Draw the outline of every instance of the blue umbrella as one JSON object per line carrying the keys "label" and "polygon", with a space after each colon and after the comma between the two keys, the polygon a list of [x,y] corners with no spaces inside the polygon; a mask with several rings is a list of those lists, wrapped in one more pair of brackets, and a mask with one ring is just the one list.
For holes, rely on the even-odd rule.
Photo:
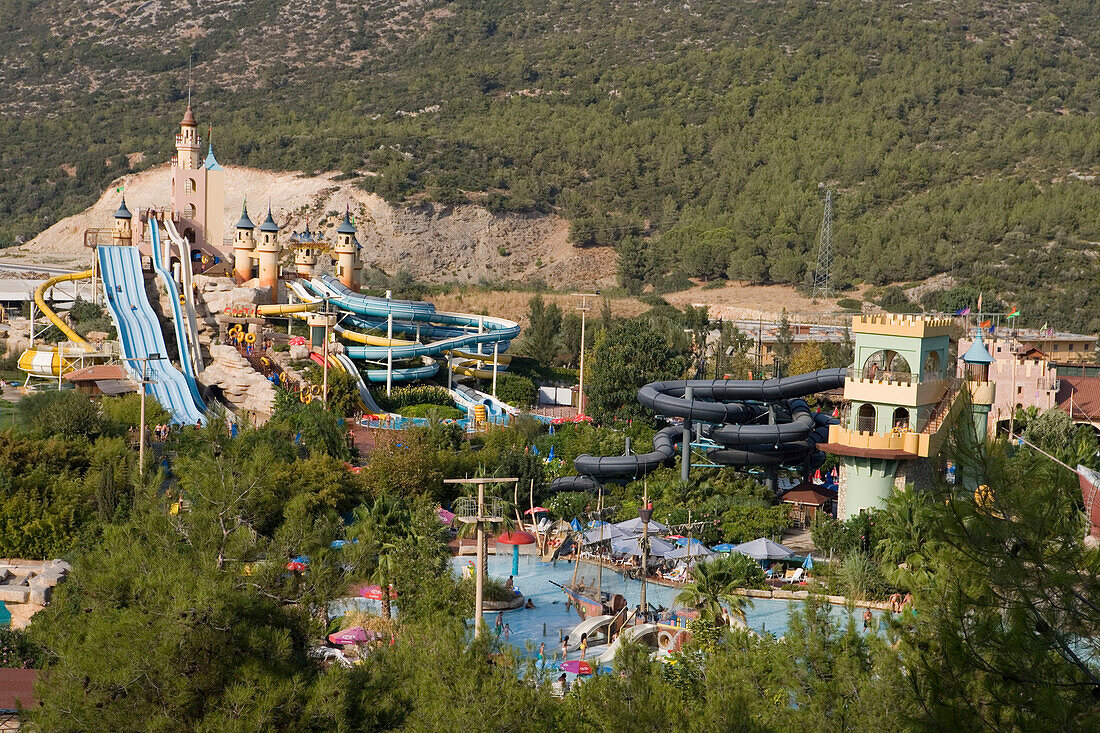
{"label": "blue umbrella", "polygon": [[594,520],[590,522],[586,525],[590,528],[602,526],[609,524],[605,521],[599,520]]}
{"label": "blue umbrella", "polygon": [[676,544],[682,546],[686,546],[690,544],[703,544],[700,540],[692,538],[683,538],[683,537],[676,540]]}
{"label": "blue umbrella", "polygon": [[582,526],[578,519],[574,518],[570,523],[570,527],[575,531],[581,531]]}
{"label": "blue umbrella", "polygon": [[802,568],[809,570],[813,570],[814,564],[812,559],[812,555],[808,555],[802,565]]}
{"label": "blue umbrella", "polygon": [[349,543],[349,541],[340,539],[341,540],[335,540],[331,543],[330,547],[333,549],[340,549]]}
{"label": "blue umbrella", "polygon": [[722,543],[711,548],[714,552],[723,553],[727,553],[731,552],[734,548],[734,546],[728,543]]}
{"label": "blue umbrella", "polygon": [[309,556],[297,556],[290,561],[305,564],[309,564]]}

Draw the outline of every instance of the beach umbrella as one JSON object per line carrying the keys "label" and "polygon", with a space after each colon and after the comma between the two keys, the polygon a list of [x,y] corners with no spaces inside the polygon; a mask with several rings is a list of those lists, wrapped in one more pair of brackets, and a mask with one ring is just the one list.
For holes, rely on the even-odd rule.
{"label": "beach umbrella", "polygon": [[649,553],[651,556],[664,557],[676,549],[676,545],[660,538],[651,536],[649,539]]}
{"label": "beach umbrella", "polygon": [[762,537],[733,547],[733,551],[743,554],[758,560],[778,560],[785,559],[793,555],[794,551],[768,539]]}
{"label": "beach umbrella", "polygon": [[287,563],[286,568],[289,570],[297,572],[303,572],[308,569],[307,565],[303,563],[295,561]]}
{"label": "beach umbrella", "polygon": [[[697,544],[701,545],[703,544],[700,540],[692,538],[692,539],[681,537],[676,539],[676,544],[682,546],[686,546],[690,544],[694,545]],[[668,537],[665,539],[672,539],[672,537]]]}
{"label": "beach umbrella", "polygon": [[335,540],[329,545],[333,549],[342,549],[345,545],[350,544],[348,540],[344,540]]}
{"label": "beach umbrella", "polygon": [[549,511],[549,510],[541,506],[537,506],[539,507],[534,507],[529,509],[525,511],[525,514],[530,514],[545,513]]}
{"label": "beach umbrella", "polygon": [[[614,526],[625,531],[635,534],[641,534],[643,531],[643,523],[639,516],[625,521],[616,523]],[[668,526],[651,519],[648,523],[648,531],[651,533],[662,533],[668,531]]]}
{"label": "beach umbrella", "polygon": [[575,531],[581,531],[583,527],[582,526],[578,519],[574,518],[569,524],[571,528]]}
{"label": "beach umbrella", "polygon": [[569,660],[561,663],[561,669],[566,672],[581,675],[590,675],[594,673],[592,667],[587,661],[581,660]]}
{"label": "beach umbrella", "polygon": [[813,570],[814,564],[812,559],[812,555],[808,555],[802,565],[805,570]]}
{"label": "beach umbrella", "polygon": [[347,645],[366,642],[370,639],[375,637],[374,632],[368,632],[361,626],[356,626],[329,635],[329,641],[335,644],[343,645]]}
{"label": "beach umbrella", "polygon": [[[377,584],[361,587],[359,595],[365,598],[373,600],[382,600],[382,588]],[[398,596],[391,585],[388,590],[389,598],[394,599]]]}
{"label": "beach umbrella", "polygon": [[693,544],[689,546],[682,546],[675,549],[664,556],[667,559],[685,559],[695,557],[706,557],[714,554],[701,544]]}
{"label": "beach umbrella", "polygon": [[442,523],[445,525],[450,525],[456,517],[455,514],[441,507],[437,507],[437,515]]}
{"label": "beach umbrella", "polygon": [[587,527],[591,528],[603,526],[607,526],[608,524],[607,522],[600,520],[591,520],[587,525]]}
{"label": "beach umbrella", "polygon": [[308,565],[310,561],[308,556],[298,556],[294,558],[293,557],[292,562],[295,562],[303,564]]}
{"label": "beach umbrella", "polygon": [[722,543],[711,548],[713,552],[720,553],[728,553],[733,551],[734,546],[728,543]]}
{"label": "beach umbrella", "polygon": [[592,544],[611,540],[633,538],[634,535],[622,531],[616,528],[612,525],[604,525],[606,526],[590,528],[583,533],[583,544]]}
{"label": "beach umbrella", "polygon": [[500,535],[497,539],[498,544],[512,545],[513,549],[513,554],[512,575],[519,575],[519,546],[524,545],[533,544],[537,542],[536,538],[530,533],[523,531],[511,531]]}

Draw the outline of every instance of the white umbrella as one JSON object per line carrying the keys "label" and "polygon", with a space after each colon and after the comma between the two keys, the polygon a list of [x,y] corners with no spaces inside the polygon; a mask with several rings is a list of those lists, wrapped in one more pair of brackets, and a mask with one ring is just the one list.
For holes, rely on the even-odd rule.
{"label": "white umbrella", "polygon": [[[616,523],[613,526],[623,531],[635,534],[641,534],[643,531],[643,524],[640,518],[636,517],[631,519]],[[660,533],[668,531],[668,526],[651,519],[648,523],[648,531],[651,533]]]}
{"label": "white umbrella", "polygon": [[694,557],[706,557],[716,554],[708,550],[704,545],[693,543],[691,545],[679,547],[665,555],[665,559],[682,559]]}
{"label": "white umbrella", "polygon": [[794,554],[793,550],[763,537],[735,546],[732,551],[740,553],[758,560],[776,560],[788,558]]}
{"label": "white umbrella", "polygon": [[583,544],[591,544],[618,539],[630,539],[634,536],[616,528],[612,525],[605,525],[600,527],[596,527],[586,530],[583,535]]}

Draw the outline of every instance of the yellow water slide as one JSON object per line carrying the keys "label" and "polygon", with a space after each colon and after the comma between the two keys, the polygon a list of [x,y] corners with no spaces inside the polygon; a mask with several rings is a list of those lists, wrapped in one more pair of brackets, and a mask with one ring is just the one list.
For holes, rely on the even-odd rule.
{"label": "yellow water slide", "polygon": [[82,272],[61,275],[50,278],[39,285],[34,292],[34,302],[39,311],[71,341],[78,346],[72,347],[58,347],[47,345],[40,345],[23,352],[18,361],[19,369],[32,376],[45,377],[56,377],[79,367],[73,363],[94,350],[92,346],[53,311],[46,302],[45,295],[52,287],[60,283],[88,279],[93,276],[94,271],[90,269]]}
{"label": "yellow water slide", "polygon": [[257,315],[267,316],[288,315],[299,314],[318,310],[322,304],[319,300],[314,302],[291,304],[277,304],[256,306],[256,311]]}

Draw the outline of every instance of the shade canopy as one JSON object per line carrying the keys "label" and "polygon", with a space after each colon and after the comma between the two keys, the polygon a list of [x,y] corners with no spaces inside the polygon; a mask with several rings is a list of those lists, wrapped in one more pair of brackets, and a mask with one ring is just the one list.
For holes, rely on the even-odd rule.
{"label": "shade canopy", "polygon": [[[636,517],[625,521],[616,523],[614,526],[624,531],[640,535],[643,531],[643,523],[640,518]],[[648,531],[652,533],[662,533],[668,531],[668,526],[651,519],[648,523]]]}
{"label": "shade canopy", "polygon": [[538,540],[531,534],[521,530],[506,532],[497,538],[498,544],[515,545],[522,545],[535,544]]}
{"label": "shade canopy", "polygon": [[[382,590],[380,586],[376,584],[362,587],[359,594],[365,598],[375,600],[382,600]],[[388,590],[388,594],[391,599],[395,599],[397,595],[391,584]]]}
{"label": "shade canopy", "polygon": [[728,543],[722,543],[711,548],[714,552],[719,553],[728,553],[734,551],[734,546]]}
{"label": "shade canopy", "polygon": [[583,544],[592,544],[600,542],[634,537],[634,535],[618,529],[611,525],[600,526],[586,530],[583,535]]}
{"label": "shade canopy", "polygon": [[574,518],[568,525],[575,531],[582,531],[582,526],[578,519]]}
{"label": "shade canopy", "polygon": [[702,545],[693,543],[689,546],[682,546],[675,549],[665,555],[665,559],[684,559],[710,556],[715,554]]}
{"label": "shade canopy", "polygon": [[593,672],[593,668],[587,661],[581,660],[569,660],[561,663],[561,669],[566,672],[581,675],[591,675]]}
{"label": "shade canopy", "polygon": [[525,511],[525,514],[529,514],[544,513],[548,512],[549,510],[541,506],[537,506],[539,507],[534,507],[529,509]]}
{"label": "shade canopy", "polygon": [[794,551],[768,539],[763,537],[735,546],[732,551],[740,553],[758,560],[776,560],[788,558],[793,555]]}
{"label": "shade canopy", "polygon": [[676,539],[676,544],[681,546],[694,545],[702,545],[703,543],[698,539],[692,538],[680,537]]}
{"label": "shade canopy", "polygon": [[452,523],[456,517],[455,514],[441,507],[437,508],[437,515],[442,523],[448,525]]}
{"label": "shade canopy", "polygon": [[335,644],[346,645],[366,642],[380,637],[379,632],[369,631],[360,626],[356,626],[329,635],[329,641]]}

